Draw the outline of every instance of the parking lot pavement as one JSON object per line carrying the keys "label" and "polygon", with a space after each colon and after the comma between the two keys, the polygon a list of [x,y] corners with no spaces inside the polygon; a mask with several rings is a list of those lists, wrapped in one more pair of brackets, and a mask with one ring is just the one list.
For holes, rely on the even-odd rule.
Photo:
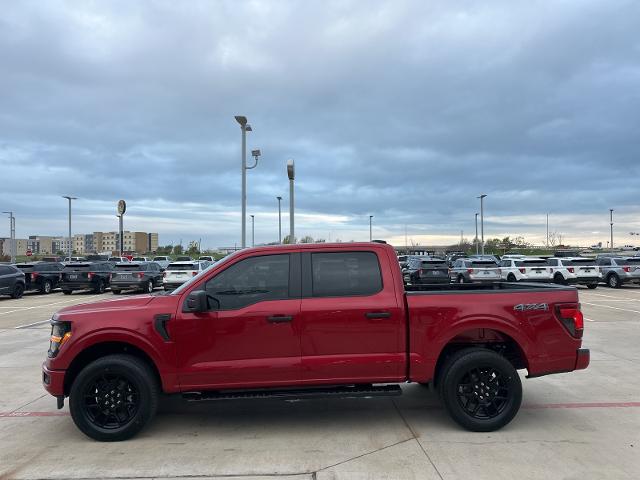
{"label": "parking lot pavement", "polygon": [[54,398],[46,395],[40,384],[40,364],[44,358],[49,332],[46,324],[18,329],[14,327],[48,318],[58,307],[98,299],[91,294],[36,296],[0,304],[0,478],[166,478],[329,479],[558,479],[640,479],[640,383],[637,374],[640,363],[640,287],[628,286],[618,289],[579,290],[586,320],[585,346],[592,349],[592,364],[585,371],[524,380],[524,406],[514,421],[501,431],[490,433],[472,433],[462,430],[450,420],[429,388],[413,384],[403,386],[404,396],[391,398],[286,402],[270,400],[253,400],[188,404],[178,397],[163,398],[159,414],[149,427],[133,440],[119,443],[99,443],[86,438],[74,427],[66,408],[56,411]]}

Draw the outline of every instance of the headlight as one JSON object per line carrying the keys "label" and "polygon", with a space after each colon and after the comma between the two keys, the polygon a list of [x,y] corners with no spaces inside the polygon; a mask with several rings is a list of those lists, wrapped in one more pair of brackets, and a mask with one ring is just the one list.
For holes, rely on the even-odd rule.
{"label": "headlight", "polygon": [[63,322],[56,319],[52,319],[51,322],[52,327],[50,340],[50,344],[48,352],[48,358],[54,358],[58,353],[63,344],[71,337],[71,324],[68,322]]}

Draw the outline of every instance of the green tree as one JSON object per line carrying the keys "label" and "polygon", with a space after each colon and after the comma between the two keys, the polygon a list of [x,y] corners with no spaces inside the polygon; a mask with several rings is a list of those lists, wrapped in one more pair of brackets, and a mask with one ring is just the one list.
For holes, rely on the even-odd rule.
{"label": "green tree", "polygon": [[199,250],[199,245],[197,241],[191,241],[188,248],[186,252],[187,255],[194,256],[199,255],[200,251]]}
{"label": "green tree", "polygon": [[282,243],[285,244],[293,244],[297,243],[297,239],[295,237],[291,237],[291,235],[286,235],[284,238]]}
{"label": "green tree", "polygon": [[182,255],[184,252],[183,246],[181,245],[177,245],[173,247],[173,254],[176,255]]}
{"label": "green tree", "polygon": [[314,243],[314,241],[313,237],[306,235],[308,236],[304,236],[300,241],[300,243]]}

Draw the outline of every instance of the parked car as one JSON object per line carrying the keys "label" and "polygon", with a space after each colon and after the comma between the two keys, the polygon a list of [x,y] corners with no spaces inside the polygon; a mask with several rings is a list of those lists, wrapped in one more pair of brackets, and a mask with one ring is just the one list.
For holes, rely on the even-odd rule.
{"label": "parked car", "polygon": [[215,261],[215,259],[211,256],[200,256],[198,260],[203,261],[207,261],[211,263],[214,263]]}
{"label": "parked car", "polygon": [[0,265],[0,295],[8,295],[15,299],[21,298],[25,290],[25,274],[14,265]]}
{"label": "parked car", "polygon": [[69,295],[76,290],[84,290],[88,289],[92,290],[96,293],[104,293],[110,284],[111,275],[114,265],[112,262],[104,261],[99,262],[94,262],[72,263],[66,265],[63,271],[60,286],[64,294]]}
{"label": "parked car", "polygon": [[401,395],[404,382],[435,383],[447,412],[459,424],[470,431],[495,431],[512,421],[522,402],[522,384],[518,369],[527,369],[528,378],[583,369],[589,365],[589,350],[582,348],[583,320],[576,288],[552,284],[532,286],[506,283],[457,285],[451,284],[404,287],[392,246],[368,242],[337,245],[308,244],[242,249],[167,295],[133,297],[66,307],[53,316],[50,345],[41,375],[44,388],[56,398],[60,409],[68,396],[71,417],[81,431],[95,440],[114,441],[130,438],[147,425],[156,412],[160,393],[179,393],[193,401],[252,398],[357,397]]}
{"label": "parked car", "polygon": [[500,264],[501,278],[510,282],[522,281],[531,282],[552,282],[551,268],[547,264],[547,260],[539,258],[523,257],[514,259],[512,258],[504,259],[504,256]]}
{"label": "parked car", "polygon": [[126,257],[122,256],[123,257],[109,257],[107,261],[113,264],[121,263],[125,263],[130,262],[130,259]]}
{"label": "parked car", "polygon": [[132,257],[131,260],[133,262],[146,262],[151,261],[151,259],[147,257],[141,256],[135,256],[137,257]]}
{"label": "parked car", "polygon": [[451,270],[450,275],[452,281],[459,283],[490,282],[501,281],[501,274],[499,266],[495,261],[489,260],[484,260],[476,258],[469,258],[467,259],[459,259],[455,261]]}
{"label": "parked car", "polygon": [[451,253],[447,254],[446,259],[448,266],[451,268],[456,260],[460,258],[468,258],[468,255],[465,254],[460,252],[453,252],[455,253]]}
{"label": "parked car", "polygon": [[166,269],[167,267],[171,262],[171,261],[170,257],[166,256],[155,256],[152,261],[160,265],[162,269]]}
{"label": "parked car", "polygon": [[185,262],[193,261],[193,259],[189,256],[176,256],[175,262],[176,261],[187,261]]}
{"label": "parked car", "polygon": [[470,254],[469,259],[476,260],[488,260],[493,262],[497,264],[500,262],[500,258],[498,256],[494,255],[483,255],[479,254],[477,255],[471,255]]}
{"label": "parked car", "polygon": [[407,267],[408,261],[408,255],[400,255],[402,256],[398,256],[397,259],[399,263],[400,269],[402,270]]}
{"label": "parked car", "polygon": [[169,264],[169,266],[164,270],[163,284],[165,290],[172,290],[178,287],[194,276],[205,270],[209,266],[209,262],[199,261],[177,261]]}
{"label": "parked car", "polygon": [[430,258],[428,259],[421,259],[420,263],[417,269],[411,271],[411,273],[405,273],[405,283],[418,284],[427,284],[448,283],[450,282],[449,269],[445,260]]}
{"label": "parked car", "polygon": [[80,262],[88,260],[84,257],[78,256],[74,256],[68,257],[69,256],[65,257],[63,261],[64,263],[75,262]]}
{"label": "parked car", "polygon": [[46,257],[42,257],[42,261],[45,262],[54,262],[61,263],[63,260],[63,258],[58,256],[44,256]]}
{"label": "parked car", "polygon": [[640,283],[640,258],[636,257],[612,257],[598,256],[596,263],[600,267],[602,277],[605,283],[612,288],[618,288],[627,283]]}
{"label": "parked car", "polygon": [[40,261],[42,262],[21,263],[16,265],[25,275],[25,291],[36,290],[44,294],[49,294],[57,287],[62,277],[62,271],[64,268],[64,264],[59,262],[54,262]]}
{"label": "parked car", "polygon": [[159,287],[163,285],[163,272],[160,266],[154,262],[131,262],[116,264],[112,273],[110,285],[112,293],[116,295],[121,293],[122,290],[129,289],[135,289],[150,293],[154,290],[155,287]]}
{"label": "parked car", "polygon": [[579,257],[563,257],[559,258],[548,258],[547,263],[551,268],[551,272],[554,283],[565,284],[580,284],[585,285],[591,289],[597,288],[598,284],[602,279],[600,269],[596,264],[596,260],[591,258]]}

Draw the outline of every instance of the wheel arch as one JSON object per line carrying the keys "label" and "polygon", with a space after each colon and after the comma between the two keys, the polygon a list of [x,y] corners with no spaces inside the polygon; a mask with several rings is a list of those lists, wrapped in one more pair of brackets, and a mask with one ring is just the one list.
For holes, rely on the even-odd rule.
{"label": "wheel arch", "polygon": [[162,377],[156,363],[148,353],[138,346],[128,342],[120,340],[109,340],[95,343],[85,348],[74,357],[66,371],[64,381],[64,394],[68,396],[72,385],[76,377],[85,366],[99,358],[114,354],[129,354],[145,362],[152,370],[159,385],[163,385]]}

